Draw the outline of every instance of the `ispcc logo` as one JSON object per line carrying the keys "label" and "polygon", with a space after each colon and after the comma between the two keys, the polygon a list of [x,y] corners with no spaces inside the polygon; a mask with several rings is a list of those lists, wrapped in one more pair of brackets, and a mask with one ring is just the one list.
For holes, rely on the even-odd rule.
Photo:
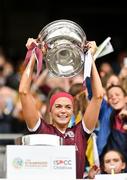
{"label": "ispcc logo", "polygon": [[54,160],[53,163],[55,165],[72,165],[72,160]]}

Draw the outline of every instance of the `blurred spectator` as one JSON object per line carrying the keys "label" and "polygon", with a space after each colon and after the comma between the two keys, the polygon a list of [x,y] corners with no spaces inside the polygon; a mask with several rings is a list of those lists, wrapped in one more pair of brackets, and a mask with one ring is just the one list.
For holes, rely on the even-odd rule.
{"label": "blurred spectator", "polygon": [[102,109],[100,113],[100,128],[98,134],[97,142],[100,154],[102,153],[102,150],[104,152],[109,149],[115,149],[119,151],[124,155],[126,161],[127,163],[127,153],[126,155],[127,149],[127,140],[126,142],[127,136],[127,131],[124,127],[124,125],[127,121],[127,113],[126,106],[127,102],[126,98],[126,94],[122,87],[119,85],[113,85],[109,87],[108,86],[107,92],[108,102],[107,102],[104,100],[103,102]]}
{"label": "blurred spectator", "polygon": [[11,125],[12,121],[12,118],[11,114],[15,106],[15,104],[17,100],[17,92],[14,90],[8,87],[4,86],[0,88],[0,133],[12,133]]}
{"label": "blurred spectator", "polygon": [[6,57],[3,52],[1,48],[0,50],[0,86],[1,86],[5,85],[6,81],[5,67],[6,61]]}
{"label": "blurred spectator", "polygon": [[6,62],[5,68],[6,80],[6,86],[13,88],[14,90],[18,90],[19,85],[20,75],[18,71],[17,72],[15,71],[13,66],[10,62]]}
{"label": "blurred spectator", "polygon": [[[71,117],[73,118],[71,118],[69,126],[71,126],[75,124],[76,124],[82,120],[83,116],[84,113],[88,104],[87,91],[87,89],[84,90],[83,87],[83,83],[82,83],[79,81],[75,81],[75,83],[70,86],[69,92],[74,98],[74,116]],[[77,80],[79,79],[78,77]]]}
{"label": "blurred spectator", "polygon": [[121,51],[120,51],[117,58],[118,63],[119,67],[119,72],[121,69],[125,64],[125,62],[124,61],[127,56],[127,51],[125,50]]}
{"label": "blurred spectator", "polygon": [[126,164],[125,160],[123,156],[119,151],[113,149],[111,150],[110,150],[106,152],[105,153],[102,157],[100,163],[101,161],[101,163],[100,167],[94,166],[89,170],[88,174],[87,179],[89,178],[90,179],[94,179],[97,174],[112,174],[125,173],[126,171]]}
{"label": "blurred spectator", "polygon": [[100,77],[102,78],[108,74],[111,73],[113,73],[113,69],[111,65],[107,62],[103,62],[100,66],[99,71]]}
{"label": "blurred spectator", "polygon": [[[95,132],[97,135],[97,144],[99,155],[101,156],[102,153],[108,149],[112,149],[114,148],[121,152],[124,156],[127,163],[127,153],[126,155],[127,149],[127,140],[126,142],[127,136],[127,130],[126,130],[124,125],[126,124],[127,120],[127,112],[126,108],[127,100],[126,93],[122,87],[121,85],[112,85],[106,89],[107,97],[107,99],[104,98],[102,103],[100,112],[99,117],[99,124],[98,128],[96,128]],[[88,88],[88,92],[90,92],[90,83]],[[88,97],[91,98],[91,96]]]}
{"label": "blurred spectator", "polygon": [[106,87],[107,88],[112,85],[120,85],[121,84],[120,79],[117,75],[113,73],[112,75],[111,73],[107,80]]}
{"label": "blurred spectator", "polygon": [[101,161],[101,169],[102,173],[108,174],[112,174],[125,173],[126,171],[126,162],[124,157],[118,150],[112,149],[110,150],[109,150],[106,152],[105,153],[102,158]]}

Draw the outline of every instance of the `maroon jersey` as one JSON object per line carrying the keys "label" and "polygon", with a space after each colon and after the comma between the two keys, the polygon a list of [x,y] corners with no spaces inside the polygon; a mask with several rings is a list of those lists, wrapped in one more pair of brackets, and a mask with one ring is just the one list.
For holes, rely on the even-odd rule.
{"label": "maroon jersey", "polygon": [[89,136],[83,129],[82,123],[81,122],[71,128],[67,128],[65,133],[64,134],[60,132],[57,128],[52,125],[46,123],[45,121],[41,120],[41,123],[38,129],[33,133],[42,134],[49,134],[56,135],[62,138],[63,138],[63,145],[75,145],[76,147],[76,176],[78,179],[83,178],[83,176],[85,165],[85,155],[87,143],[87,140]]}

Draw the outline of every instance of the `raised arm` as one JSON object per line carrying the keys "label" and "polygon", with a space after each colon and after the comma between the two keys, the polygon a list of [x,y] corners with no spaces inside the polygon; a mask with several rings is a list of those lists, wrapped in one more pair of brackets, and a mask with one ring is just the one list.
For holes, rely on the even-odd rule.
{"label": "raised arm", "polygon": [[[19,94],[22,106],[24,120],[25,120],[28,127],[30,128],[34,128],[39,118],[39,113],[37,109],[35,104],[35,100],[33,96],[32,97],[31,88],[32,76],[35,63],[35,57],[34,53],[33,53],[30,60],[25,69],[23,73],[20,81],[19,90]],[[32,42],[36,43],[35,39],[29,38],[26,45],[28,48]]]}
{"label": "raised arm", "polygon": [[100,109],[102,101],[104,94],[104,92],[100,78],[95,64],[93,56],[96,50],[96,43],[94,41],[87,43],[87,47],[91,52],[91,53],[93,60],[91,75],[92,94],[93,94],[92,98],[89,103],[84,114],[84,120],[85,126],[88,128],[86,129],[92,130],[94,129],[97,123],[99,116]]}

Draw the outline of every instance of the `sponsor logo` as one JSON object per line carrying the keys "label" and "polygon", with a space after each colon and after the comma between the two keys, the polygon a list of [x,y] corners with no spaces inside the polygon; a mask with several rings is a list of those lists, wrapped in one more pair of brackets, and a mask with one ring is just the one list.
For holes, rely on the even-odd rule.
{"label": "sponsor logo", "polygon": [[22,159],[18,157],[14,159],[12,165],[13,163],[13,167],[16,169],[21,169],[23,167],[24,163]]}
{"label": "sponsor logo", "polygon": [[21,158],[17,157],[19,158],[15,158],[13,161],[13,166],[16,170],[17,169],[25,168],[23,169],[28,168],[47,168],[48,166],[48,162],[46,161],[35,161],[28,159],[24,160],[24,162]]}
{"label": "sponsor logo", "polygon": [[46,161],[37,161],[29,160],[29,159],[25,161],[25,167],[28,168],[47,168],[48,166],[48,162]]}
{"label": "sponsor logo", "polygon": [[57,159],[59,160],[54,160],[53,163],[53,168],[56,169],[72,169],[72,160],[68,159],[62,159],[64,160],[60,159]]}

